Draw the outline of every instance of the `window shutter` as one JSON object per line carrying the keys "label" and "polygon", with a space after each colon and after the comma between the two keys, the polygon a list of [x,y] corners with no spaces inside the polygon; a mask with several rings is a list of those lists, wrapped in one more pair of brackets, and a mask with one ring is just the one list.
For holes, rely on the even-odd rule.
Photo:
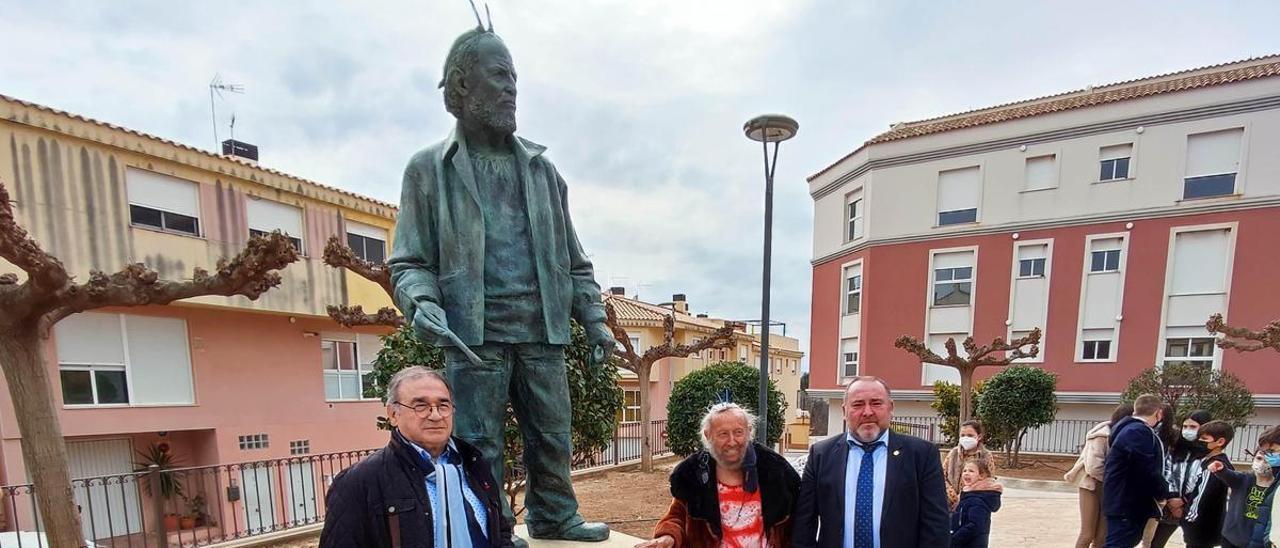
{"label": "window shutter", "polygon": [[1099,157],[1100,161],[1103,160],[1132,157],[1133,144],[1120,144],[1122,145],[1117,145],[1102,147],[1099,152]]}
{"label": "window shutter", "polygon": [[271,232],[278,229],[294,238],[304,238],[302,209],[284,204],[264,199],[248,199],[247,204],[247,212],[249,229]]}
{"label": "window shutter", "polygon": [[129,203],[188,216],[199,218],[199,204],[197,183],[144,170],[129,168],[126,172],[126,184]]}
{"label": "window shutter", "polygon": [[1243,128],[1232,129],[1188,136],[1186,177],[1193,177],[1238,172]]}
{"label": "window shutter", "polygon": [[194,403],[190,358],[185,320],[180,319],[129,315],[125,317],[133,392],[133,402],[143,404],[187,404]]}
{"label": "window shutter", "polygon": [[938,212],[944,212],[978,208],[981,177],[979,166],[940,172],[938,182]]}
{"label": "window shutter", "polygon": [[345,222],[347,233],[359,235],[364,237],[376,239],[385,243],[388,239],[388,231],[382,228],[377,227],[353,221],[347,220]]}
{"label": "window shutter", "polygon": [[81,313],[72,315],[59,322],[54,326],[58,363],[83,365],[104,364],[123,365],[125,361],[122,333],[119,314],[97,313]]}
{"label": "window shutter", "polygon": [[936,270],[940,269],[972,267],[973,263],[973,251],[965,251],[963,252],[939,253],[934,255],[934,260],[933,268]]}
{"label": "window shutter", "polygon": [[1226,291],[1226,270],[1230,240],[1230,231],[1225,229],[1177,233],[1175,241],[1171,294],[1197,293],[1217,293]]}
{"label": "window shutter", "polygon": [[1057,181],[1057,177],[1055,155],[1048,155],[1032,158],[1028,158],[1025,165],[1026,187],[1027,190],[1035,190],[1051,188],[1058,186]]}

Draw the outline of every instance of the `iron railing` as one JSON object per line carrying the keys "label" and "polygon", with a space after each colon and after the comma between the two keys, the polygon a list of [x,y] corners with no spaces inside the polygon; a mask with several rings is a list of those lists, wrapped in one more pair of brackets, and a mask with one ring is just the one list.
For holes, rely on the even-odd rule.
{"label": "iron railing", "polygon": [[[335,475],[372,454],[374,449],[217,465],[166,469],[154,468],[136,472],[74,479],[71,484],[81,516],[84,537],[89,546],[104,547],[177,548],[209,545],[323,522],[325,514],[324,497]],[[32,484],[0,485],[0,546],[43,548],[48,545],[43,535]],[[613,466],[641,459],[641,424],[626,423],[619,426],[607,447],[575,461],[574,470]],[[667,455],[665,420],[652,421],[653,455]]]}
{"label": "iron railing", "polygon": [[[1026,432],[1021,447],[1021,452],[1061,455],[1079,455],[1085,442],[1085,436],[1099,421],[1094,420],[1062,419]],[[937,416],[917,416],[915,417],[895,417],[892,424],[899,429],[908,429],[911,435],[940,444],[950,443],[942,431],[943,420]],[[1237,463],[1248,462],[1252,460],[1244,451],[1254,449],[1259,435],[1272,426],[1263,424],[1248,424],[1235,430],[1233,441],[1228,445],[1227,454],[1232,461]]]}

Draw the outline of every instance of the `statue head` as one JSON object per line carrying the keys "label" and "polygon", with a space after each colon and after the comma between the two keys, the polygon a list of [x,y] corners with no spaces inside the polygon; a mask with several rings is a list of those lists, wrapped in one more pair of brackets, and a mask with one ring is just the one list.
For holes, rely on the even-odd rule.
{"label": "statue head", "polygon": [[462,34],[454,42],[445,61],[443,77],[439,85],[443,90],[446,110],[465,125],[504,135],[513,134],[516,129],[516,75],[509,51],[501,39],[491,30],[478,27]]}

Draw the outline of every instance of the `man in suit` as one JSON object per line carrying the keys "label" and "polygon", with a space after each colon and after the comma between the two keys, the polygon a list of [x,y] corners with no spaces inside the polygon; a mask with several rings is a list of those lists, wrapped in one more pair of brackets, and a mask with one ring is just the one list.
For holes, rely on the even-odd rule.
{"label": "man in suit", "polygon": [[890,431],[893,403],[888,384],[878,377],[856,377],[847,387],[842,407],[845,415],[846,432],[818,443],[811,448],[803,474],[794,519],[793,546],[800,548],[933,548],[949,546],[949,519],[946,493],[939,452],[933,444],[914,437]]}

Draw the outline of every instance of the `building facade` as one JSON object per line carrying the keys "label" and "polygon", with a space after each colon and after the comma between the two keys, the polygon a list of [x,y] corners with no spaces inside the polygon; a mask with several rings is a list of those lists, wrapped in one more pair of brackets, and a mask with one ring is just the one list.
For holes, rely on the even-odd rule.
{"label": "building facade", "polygon": [[[280,229],[292,239],[303,258],[281,271],[283,282],[257,300],[203,296],[170,305],[101,310],[74,315],[57,324],[46,354],[73,478],[133,472],[153,444],[168,451],[177,466],[201,466],[374,448],[386,443],[386,434],[375,429],[375,417],[386,412],[379,401],[364,397],[362,389],[385,328],[345,329],[326,317],[327,304],[359,304],[369,311],[392,303],[381,287],[350,273],[321,263],[328,238],[339,237],[365,258],[379,263],[386,255],[395,206],[257,166],[255,162],[217,154],[13,98],[0,95],[0,180],[10,191],[18,221],[44,249],[60,259],[77,279],[86,280],[91,270],[115,272],[128,263],[143,262],[165,279],[189,279],[196,267],[214,270],[218,261],[240,252],[251,235]],[[264,469],[238,478],[239,499],[218,498],[207,503],[248,529],[269,529],[274,523],[306,521],[296,508],[314,513],[325,472],[290,468],[288,472]],[[23,442],[7,387],[0,378],[0,485],[29,482],[21,450]],[[89,539],[91,530],[140,533],[140,493],[120,491],[127,512],[103,513],[82,516]],[[314,499],[283,504],[279,489],[293,481],[293,495]],[[82,509],[95,501],[78,491]],[[20,271],[0,260],[0,273]],[[23,510],[4,507],[10,519]]]}
{"label": "building facade", "polygon": [[[675,319],[674,341],[679,344],[692,344],[704,339],[730,321],[691,313],[685,294],[675,294],[671,302],[653,304],[626,297],[624,288],[612,288],[604,296],[605,301],[613,306],[621,326],[625,328],[637,353],[642,353],[648,348],[664,344],[664,319],[672,315]],[[655,363],[651,375],[650,409],[652,420],[664,420],[667,416],[667,403],[674,383],[695,370],[723,361],[740,361],[757,368],[761,352],[759,335],[750,331],[745,324],[735,323],[734,345],[730,347],[709,349],[685,358],[665,358]],[[795,338],[772,334],[770,340],[770,378],[786,399],[788,423],[796,417],[797,402],[800,386],[800,362],[803,355]],[[620,383],[624,391],[623,423],[640,421],[639,381],[635,373],[622,369]]]}
{"label": "building facade", "polygon": [[[1273,288],[1280,257],[1273,240],[1280,228],[1280,106],[1280,57],[1273,56],[1130,81],[911,123],[897,124],[809,179],[814,219],[810,394],[831,400],[830,434],[840,430],[842,386],[853,375],[879,375],[893,385],[899,416],[928,416],[934,380],[959,381],[954,369],[926,364],[892,345],[897,336],[914,335],[942,354],[945,339],[972,336],[982,345],[997,337],[1020,337],[1038,326],[1044,332],[1039,357],[1027,361],[1058,376],[1059,419],[1104,419],[1129,381],[1144,369],[1173,362],[1189,362],[1237,374],[1255,394],[1258,423],[1280,424],[1280,356],[1264,352],[1245,354],[1218,350],[1204,325],[1211,314],[1222,313],[1231,325],[1261,326],[1280,315],[1280,295]],[[985,367],[980,379],[999,370]]]}

